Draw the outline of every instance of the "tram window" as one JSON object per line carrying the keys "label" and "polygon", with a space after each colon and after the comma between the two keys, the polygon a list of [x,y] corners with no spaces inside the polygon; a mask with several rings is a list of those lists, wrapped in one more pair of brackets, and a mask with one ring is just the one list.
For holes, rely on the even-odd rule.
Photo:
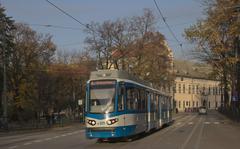
{"label": "tram window", "polygon": [[156,106],[155,104],[157,110],[156,111],[160,110],[159,109],[158,102],[159,104],[159,95],[156,95],[156,99],[155,102]]}
{"label": "tram window", "polygon": [[140,98],[141,106],[140,110],[143,111],[145,110],[145,92],[142,88],[140,91]]}
{"label": "tram window", "polygon": [[140,90],[139,89],[135,89],[136,98],[135,96],[135,98],[136,110],[141,111],[141,103]]}
{"label": "tram window", "polygon": [[151,105],[150,103],[151,107],[151,111],[155,111],[154,104],[154,96],[151,92],[150,99],[150,101]]}
{"label": "tram window", "polygon": [[139,95],[138,94],[138,90],[133,88],[128,88],[127,91],[127,109],[130,110],[136,110],[137,108]]}
{"label": "tram window", "polygon": [[119,90],[118,103],[118,111],[120,111],[124,110],[124,98],[125,90],[124,86],[121,86]]}

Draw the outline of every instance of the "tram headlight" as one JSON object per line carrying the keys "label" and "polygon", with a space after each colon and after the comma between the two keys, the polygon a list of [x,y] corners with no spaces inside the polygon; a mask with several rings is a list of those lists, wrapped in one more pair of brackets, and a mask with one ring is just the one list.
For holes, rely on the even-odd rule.
{"label": "tram headlight", "polygon": [[113,118],[115,119],[109,119],[107,122],[108,125],[111,125],[117,122],[118,122],[118,118]]}
{"label": "tram headlight", "polygon": [[97,123],[94,121],[91,122],[93,126],[94,125]]}
{"label": "tram headlight", "polygon": [[89,119],[88,118],[87,123],[93,126],[96,125],[96,121],[95,120],[91,120]]}

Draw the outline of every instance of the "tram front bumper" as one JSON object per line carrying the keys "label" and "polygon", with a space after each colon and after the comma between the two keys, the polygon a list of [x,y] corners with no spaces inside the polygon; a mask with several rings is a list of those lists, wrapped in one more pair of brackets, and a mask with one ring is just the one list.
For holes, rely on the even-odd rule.
{"label": "tram front bumper", "polygon": [[120,127],[103,127],[99,128],[95,127],[94,129],[94,127],[90,128],[86,128],[86,137],[90,139],[95,138],[101,138],[105,139],[110,138],[119,138],[133,135],[134,133],[135,135],[135,130],[136,126],[124,126]]}

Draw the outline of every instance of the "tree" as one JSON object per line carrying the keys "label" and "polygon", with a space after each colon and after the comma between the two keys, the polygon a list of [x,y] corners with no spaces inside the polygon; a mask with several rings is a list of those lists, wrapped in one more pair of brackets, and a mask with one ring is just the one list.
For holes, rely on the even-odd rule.
{"label": "tree", "polygon": [[154,82],[159,86],[164,86],[164,82],[168,82],[167,84],[173,80],[173,77],[166,77],[173,75],[168,75],[171,68],[171,50],[167,46],[164,36],[160,33],[156,31],[155,23],[156,21],[155,17],[150,9],[145,9],[142,16],[136,16],[128,18],[120,19],[113,21],[106,21],[102,24],[96,23],[92,23],[86,31],[89,35],[85,41],[88,45],[88,50],[92,51],[96,54],[98,61],[98,65],[100,69],[109,69],[113,68],[127,71],[131,71],[135,74],[139,76],[143,79]]}
{"label": "tree", "polygon": [[150,82],[154,82],[158,87],[162,87],[171,86],[173,82],[174,78],[172,71],[172,54],[166,43],[165,38],[161,33],[157,32],[148,32],[143,36],[144,40],[141,38],[139,42],[136,42],[136,44],[134,47],[135,51],[133,57],[129,59],[129,63],[133,68],[132,69],[133,73]]}
{"label": "tree", "polygon": [[14,41],[15,45],[13,48],[12,52],[9,57],[9,61],[10,61],[8,73],[9,79],[9,86],[11,90],[12,99],[11,103],[12,109],[12,120],[22,120],[31,118],[35,117],[35,113],[39,113],[42,110],[40,106],[42,101],[47,100],[49,98],[44,98],[40,95],[38,91],[39,85],[37,79],[44,76],[44,72],[50,63],[55,51],[55,46],[53,43],[50,35],[45,35],[39,34],[34,31],[26,25],[22,24],[15,24],[16,29],[12,33],[13,38],[14,36]]}
{"label": "tree", "polygon": [[203,2],[206,9],[206,18],[199,21],[194,25],[185,30],[185,37],[191,42],[196,44],[196,47],[194,53],[196,57],[203,61],[205,61],[213,66],[214,69],[219,78],[221,78],[223,84],[224,94],[224,104],[226,108],[229,104],[229,98],[228,94],[229,90],[229,84],[232,84],[231,78],[233,78],[234,73],[233,66],[240,60],[235,57],[233,52],[234,46],[234,40],[236,36],[240,34],[240,27],[239,22],[234,19],[235,14],[234,7],[240,2],[237,0],[207,0]]}
{"label": "tree", "polygon": [[11,32],[14,28],[14,24],[13,26],[14,21],[9,17],[7,17],[5,13],[5,9],[0,5],[0,56],[1,70],[0,81],[1,79],[0,91],[2,96],[1,101],[0,111],[0,115],[3,115],[4,121],[6,124],[7,126],[8,119],[7,108],[8,104],[7,97],[7,77],[6,73],[8,69],[9,60],[8,60],[10,53],[11,55],[13,44],[13,37],[11,36]]}

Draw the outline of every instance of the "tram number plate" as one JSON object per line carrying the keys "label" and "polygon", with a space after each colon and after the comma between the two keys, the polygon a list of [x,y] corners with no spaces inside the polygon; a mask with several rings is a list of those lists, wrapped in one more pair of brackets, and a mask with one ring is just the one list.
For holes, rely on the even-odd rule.
{"label": "tram number plate", "polygon": [[98,123],[100,124],[98,125],[105,125],[105,122],[103,121]]}

